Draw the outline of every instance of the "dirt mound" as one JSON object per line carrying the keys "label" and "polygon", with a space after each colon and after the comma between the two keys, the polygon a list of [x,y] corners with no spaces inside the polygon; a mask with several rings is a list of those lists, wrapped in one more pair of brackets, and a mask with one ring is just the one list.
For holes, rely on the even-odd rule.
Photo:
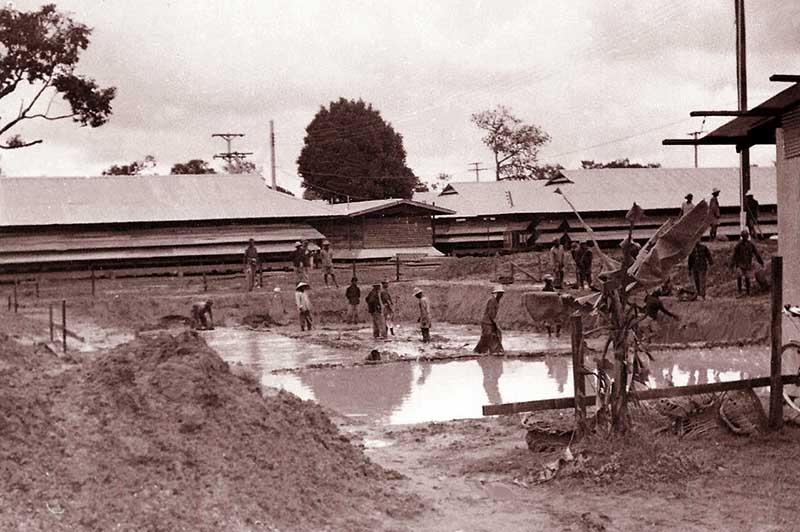
{"label": "dirt mound", "polygon": [[126,344],[93,361],[50,378],[39,374],[22,389],[0,376],[0,428],[4,436],[0,440],[0,474],[6,488],[0,512],[0,529],[53,530],[269,530],[376,529],[387,515],[409,515],[419,510],[419,502],[395,492],[384,480],[398,476],[370,462],[338,430],[318,406],[284,392],[262,398],[257,382],[231,374],[227,366],[198,336],[188,332],[176,337],[163,335]]}

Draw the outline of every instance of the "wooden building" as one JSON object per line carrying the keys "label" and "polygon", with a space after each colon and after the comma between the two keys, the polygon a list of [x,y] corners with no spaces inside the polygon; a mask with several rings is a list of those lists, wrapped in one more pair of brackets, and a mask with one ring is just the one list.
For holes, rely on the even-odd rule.
{"label": "wooden building", "polygon": [[177,265],[206,265],[241,264],[243,251],[249,239],[253,238],[263,260],[286,260],[298,240],[320,241],[324,236],[307,222],[312,218],[330,216],[331,212],[325,205],[300,199],[269,189],[259,175],[202,175],[6,178],[0,179],[0,273],[8,272],[135,267],[165,267]]}
{"label": "wooden building", "polygon": [[402,199],[386,199],[328,205],[331,217],[314,219],[311,224],[330,241],[335,253],[335,259],[347,261],[358,260],[386,260],[400,255],[429,256],[441,256],[441,253],[433,247],[436,228],[434,216],[454,214],[452,210],[423,203]]}
{"label": "wooden building", "polygon": [[[425,193],[414,198],[455,211],[455,215],[436,216],[435,246],[444,253],[455,255],[503,252],[548,247],[555,237],[581,241],[588,238],[588,234],[564,198],[568,198],[602,245],[615,246],[628,234],[628,223],[624,216],[635,202],[645,210],[645,216],[636,226],[633,237],[641,241],[648,240],[665,221],[680,216],[680,206],[688,192],[693,194],[695,202],[709,198],[714,187],[721,189],[719,198],[723,219],[717,235],[725,237],[738,235],[738,168],[701,168],[697,169],[651,168],[627,169],[565,170],[551,181],[452,182],[439,194]],[[760,202],[759,219],[760,230],[766,237],[777,233],[776,189],[775,168],[753,168],[752,173],[752,188],[755,198]],[[564,195],[554,193],[558,188]]]}

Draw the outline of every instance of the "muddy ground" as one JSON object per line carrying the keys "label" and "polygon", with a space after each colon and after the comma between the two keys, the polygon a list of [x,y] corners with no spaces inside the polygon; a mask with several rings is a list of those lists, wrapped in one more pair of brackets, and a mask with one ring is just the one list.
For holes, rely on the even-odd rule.
{"label": "muddy ground", "polygon": [[[532,453],[519,416],[401,426],[367,424],[258,387],[257,378],[222,362],[199,337],[182,333],[182,321],[192,300],[213,297],[218,324],[294,330],[290,275],[273,274],[255,294],[242,294],[238,278],[211,279],[208,293],[198,278],[170,278],[101,280],[93,298],[81,282],[41,284],[38,299],[31,284],[20,287],[20,313],[1,312],[0,373],[2,380],[0,467],[4,487],[0,512],[0,530],[553,530],[697,530],[796,530],[795,497],[800,487],[798,428],[790,423],[780,433],[736,436],[720,425],[693,439],[661,431],[670,422],[651,408],[637,413],[634,432],[622,438],[596,435],[576,443],[567,436],[544,438]],[[729,283],[714,284],[709,302],[666,301],[684,319],[664,327],[660,340],[667,344],[708,340],[733,343],[766,340],[768,295],[739,299],[730,296]],[[430,292],[436,321],[476,323],[491,278],[470,281],[419,279],[394,284],[400,321],[413,328],[414,308],[409,291],[418,284]],[[317,279],[312,296],[319,325],[337,323],[344,309],[342,290],[321,287]],[[48,307],[66,297],[68,303],[69,354],[56,356],[58,345],[49,344]],[[509,328],[539,330],[522,312],[521,293],[532,286],[512,285],[499,320]],[[569,412],[543,414],[540,422],[553,427],[570,426]],[[552,479],[542,480],[546,466],[562,459],[568,446],[571,458]],[[362,272],[366,281],[390,276],[389,269]]]}

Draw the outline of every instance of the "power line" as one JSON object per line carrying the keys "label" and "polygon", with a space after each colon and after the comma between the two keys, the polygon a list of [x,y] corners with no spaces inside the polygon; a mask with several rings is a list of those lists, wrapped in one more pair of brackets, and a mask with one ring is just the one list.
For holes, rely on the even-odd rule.
{"label": "power line", "polygon": [[481,163],[479,162],[474,162],[470,163],[467,163],[473,167],[469,171],[474,171],[476,179],[476,182],[479,182],[479,173],[488,169],[480,167]]}
{"label": "power line", "polygon": [[252,152],[240,152],[231,150],[231,145],[234,138],[242,137],[246,136],[242,133],[216,133],[211,135],[212,138],[217,137],[224,139],[226,141],[227,151],[213,156],[214,159],[222,159],[229,163],[233,162],[234,160],[239,161],[252,154]]}

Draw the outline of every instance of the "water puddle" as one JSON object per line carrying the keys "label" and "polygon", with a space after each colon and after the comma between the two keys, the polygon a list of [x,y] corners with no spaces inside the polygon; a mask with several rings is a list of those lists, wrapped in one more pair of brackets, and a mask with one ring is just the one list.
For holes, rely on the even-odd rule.
{"label": "water puddle", "polygon": [[[388,424],[404,424],[482,417],[482,405],[571,396],[573,392],[571,360],[568,356],[549,356],[535,359],[525,358],[486,357],[445,361],[413,361],[363,366],[331,367],[276,374],[272,370],[335,362],[347,364],[356,358],[350,349],[339,349],[273,333],[219,330],[207,341],[230,362],[238,361],[259,371],[263,385],[286,389],[304,399],[311,399],[344,415],[369,422]],[[696,349],[657,352],[651,366],[650,387],[679,386],[750,378],[769,374],[769,350],[765,347]],[[527,333],[516,333],[515,338],[526,339]]]}

